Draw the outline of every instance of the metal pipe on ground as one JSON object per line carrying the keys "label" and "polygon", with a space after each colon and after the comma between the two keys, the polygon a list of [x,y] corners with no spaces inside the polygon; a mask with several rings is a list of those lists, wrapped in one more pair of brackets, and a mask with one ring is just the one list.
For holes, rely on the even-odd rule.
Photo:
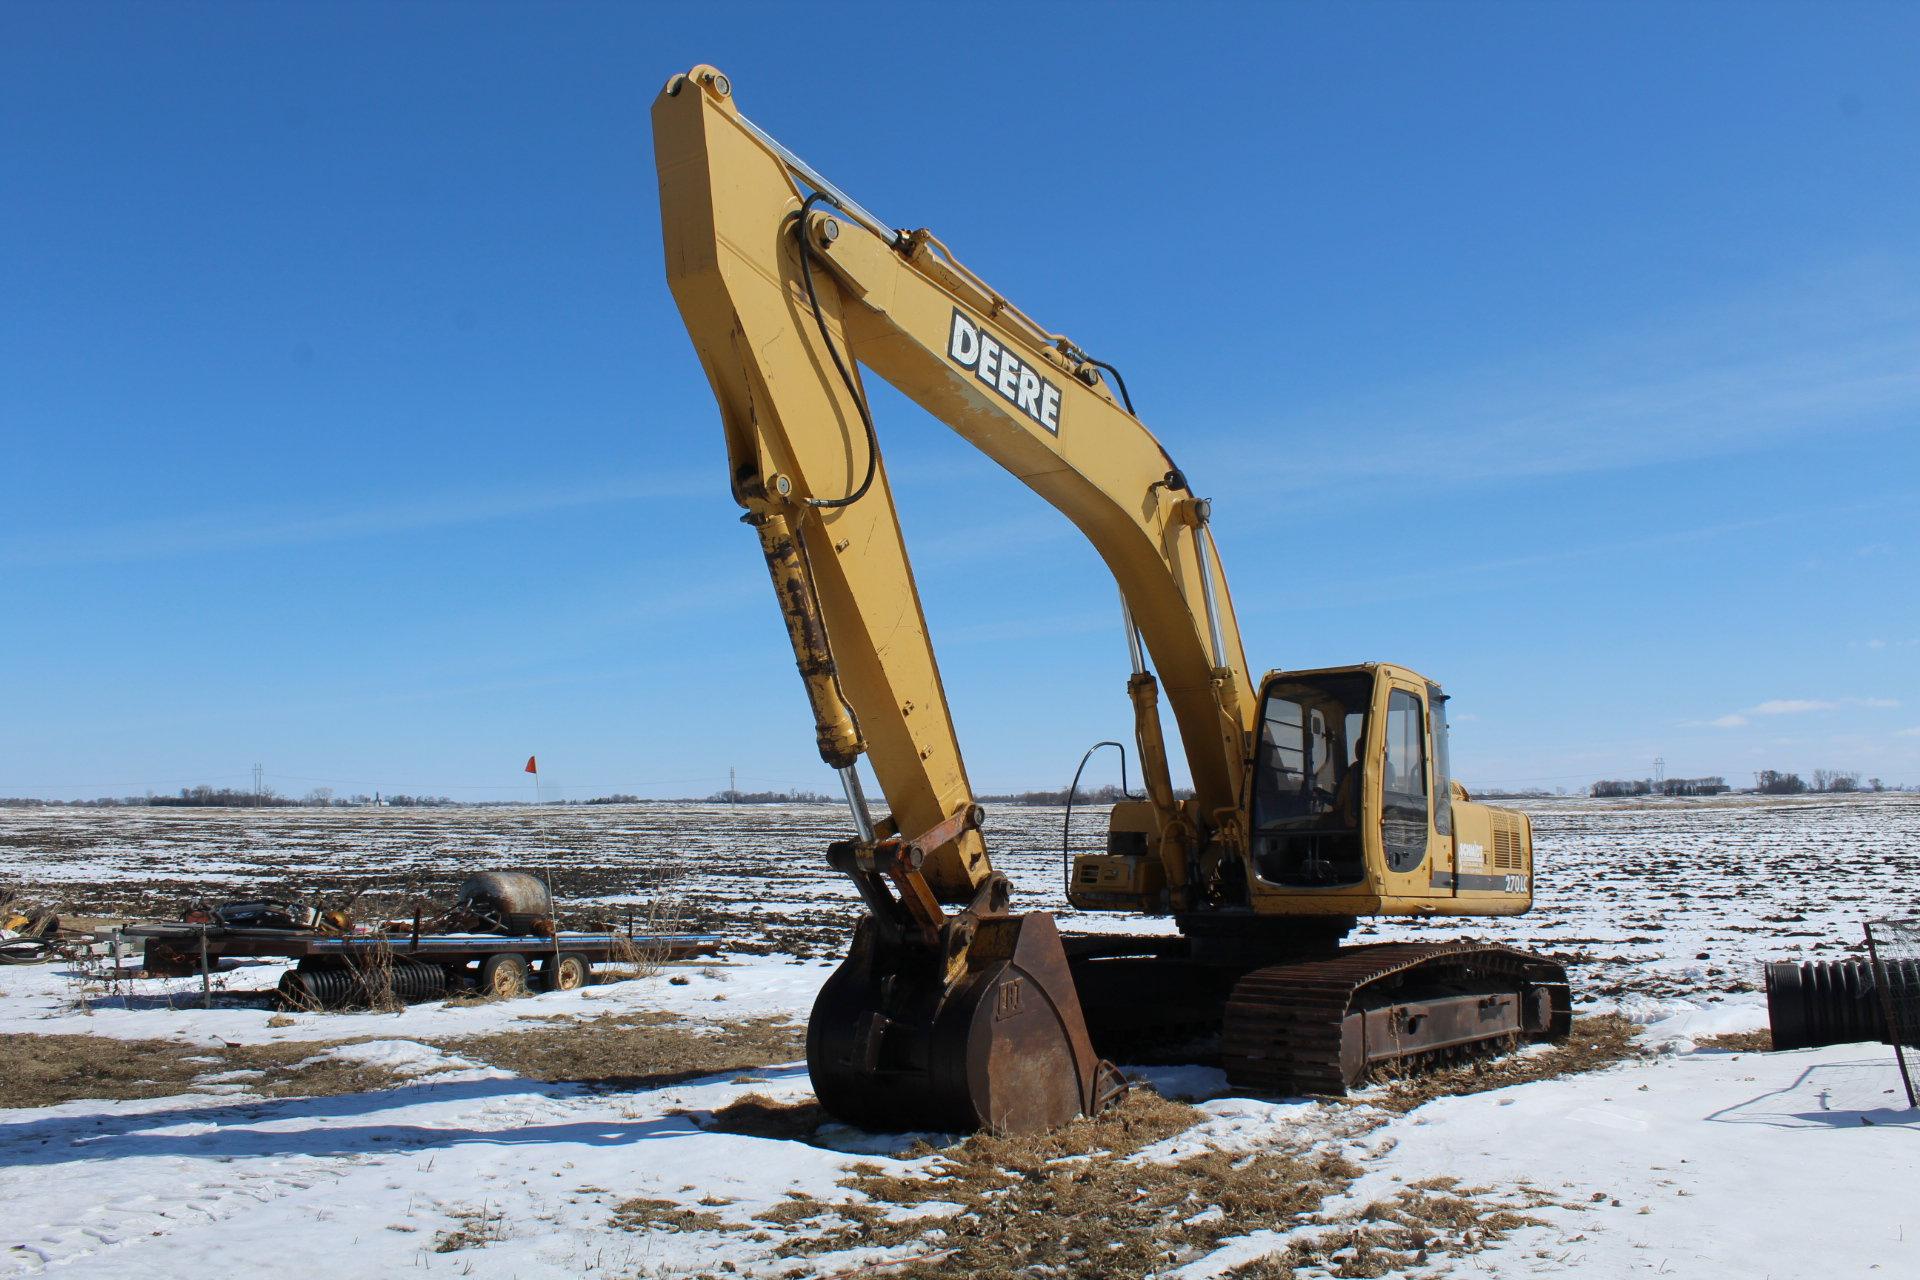
{"label": "metal pipe on ground", "polygon": [[[278,989],[284,1003],[295,1008],[339,1008],[370,1003],[364,975],[351,967],[334,967],[291,970],[282,976]],[[439,965],[397,962],[391,966],[391,991],[394,998],[404,1002],[445,997],[448,987],[447,970]]]}

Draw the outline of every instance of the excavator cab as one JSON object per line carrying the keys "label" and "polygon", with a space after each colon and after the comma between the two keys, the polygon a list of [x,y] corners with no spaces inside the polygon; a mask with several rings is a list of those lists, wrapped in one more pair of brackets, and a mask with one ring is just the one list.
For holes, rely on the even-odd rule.
{"label": "excavator cab", "polygon": [[1269,672],[1262,684],[1248,790],[1248,900],[1255,914],[1407,914],[1504,915],[1525,911],[1532,899],[1531,828],[1525,815],[1474,802],[1451,777],[1445,694],[1439,685],[1404,667],[1381,663],[1295,672]]}
{"label": "excavator cab", "polygon": [[[1371,663],[1336,668],[1268,672],[1260,687],[1245,786],[1245,857],[1224,856],[1211,878],[1211,903],[1250,911],[1253,916],[1416,914],[1513,914],[1531,903],[1531,833],[1525,815],[1474,803],[1450,776],[1445,694],[1437,684],[1402,666]],[[1080,910],[1176,913],[1187,919],[1202,903],[1195,894],[1181,900],[1179,886],[1203,881],[1161,837],[1193,819],[1189,803],[1165,815],[1147,801],[1123,801],[1111,810],[1106,851],[1074,857],[1068,897]]]}

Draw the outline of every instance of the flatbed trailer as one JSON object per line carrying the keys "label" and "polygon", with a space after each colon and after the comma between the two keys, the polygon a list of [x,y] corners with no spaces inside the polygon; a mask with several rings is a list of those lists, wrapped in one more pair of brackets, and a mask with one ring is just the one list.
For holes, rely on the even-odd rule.
{"label": "flatbed trailer", "polygon": [[452,933],[331,934],[313,931],[170,922],[132,925],[120,931],[123,938],[143,942],[146,973],[162,976],[208,975],[223,958],[293,959],[298,966],[281,981],[281,995],[294,1003],[332,1004],[351,997],[376,973],[401,998],[430,998],[467,985],[506,997],[534,989],[533,967],[540,965],[541,988],[567,990],[587,982],[595,965],[631,959],[668,960],[715,953],[724,940],[716,934],[628,933],[562,931],[553,936]]}

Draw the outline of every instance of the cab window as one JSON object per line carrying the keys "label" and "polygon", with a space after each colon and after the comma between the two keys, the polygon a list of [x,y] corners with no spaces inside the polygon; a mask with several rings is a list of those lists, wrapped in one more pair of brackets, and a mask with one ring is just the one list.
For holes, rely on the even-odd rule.
{"label": "cab window", "polygon": [[1266,880],[1291,886],[1314,887],[1356,883],[1363,877],[1361,822],[1364,789],[1360,764],[1373,682],[1368,675],[1339,674],[1279,681],[1268,687],[1261,709],[1255,762],[1252,823],[1254,871]]}
{"label": "cab window", "polygon": [[1452,835],[1452,806],[1451,777],[1446,706],[1449,697],[1437,685],[1429,683],[1427,687],[1431,722],[1430,727],[1433,746],[1433,808],[1435,832],[1442,836]]}
{"label": "cab window", "polygon": [[1385,720],[1385,743],[1382,810],[1384,844],[1390,869],[1400,872],[1414,870],[1426,856],[1429,827],[1429,802],[1424,709],[1420,697],[1404,689],[1391,690]]}

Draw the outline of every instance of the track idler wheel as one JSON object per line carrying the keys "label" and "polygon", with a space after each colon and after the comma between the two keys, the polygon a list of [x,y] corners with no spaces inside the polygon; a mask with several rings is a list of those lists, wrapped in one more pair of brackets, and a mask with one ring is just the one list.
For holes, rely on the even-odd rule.
{"label": "track idler wheel", "polygon": [[808,1068],[816,1095],[827,1111],[844,1122],[873,1130],[1040,1132],[1103,1109],[1123,1088],[1117,1072],[1093,1052],[1062,945],[1050,914],[978,918],[967,931],[950,936],[948,956],[885,942],[871,916],[862,920],[848,957],[820,990],[808,1028]]}

